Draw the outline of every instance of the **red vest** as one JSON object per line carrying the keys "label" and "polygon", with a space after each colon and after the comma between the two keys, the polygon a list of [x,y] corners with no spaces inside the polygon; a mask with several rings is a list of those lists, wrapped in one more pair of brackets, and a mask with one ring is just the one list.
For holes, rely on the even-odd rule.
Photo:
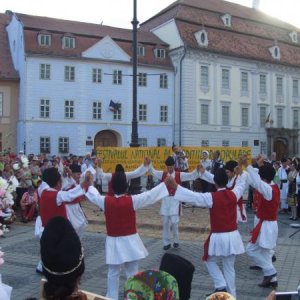
{"label": "red vest", "polygon": [[237,205],[237,200],[235,195],[232,191],[228,190],[222,190],[212,193],[213,205],[210,209],[210,214],[211,232],[216,233],[229,232],[237,230],[237,221],[236,223],[237,215],[236,207]]}
{"label": "red vest", "polygon": [[48,190],[44,190],[42,193],[40,200],[40,204],[39,211],[42,222],[43,227],[45,227],[50,219],[57,216],[61,216],[67,219],[66,209],[65,208],[65,204],[63,203],[59,206],[57,206],[56,201],[56,199],[58,191]]}
{"label": "red vest", "polygon": [[[180,176],[180,172],[175,171],[175,178],[174,178],[176,183],[179,184],[181,184]],[[167,187],[169,194],[169,196],[174,196],[176,191],[175,189]],[[168,172],[166,171],[164,171],[162,177],[162,181],[163,181],[167,178],[168,174]]]}
{"label": "red vest", "polygon": [[112,237],[125,236],[134,234],[137,232],[136,227],[136,215],[135,211],[133,207],[132,198],[131,196],[124,195],[120,197],[108,196],[105,197],[105,213],[106,223],[107,235]]}
{"label": "red vest", "polygon": [[272,191],[272,199],[271,201],[267,201],[267,200],[263,198],[262,194],[257,191],[258,190],[255,191],[256,195],[257,203],[257,212],[256,214],[258,218],[262,220],[273,221],[277,220],[277,216],[280,200],[280,191],[277,185],[275,184],[271,185]]}

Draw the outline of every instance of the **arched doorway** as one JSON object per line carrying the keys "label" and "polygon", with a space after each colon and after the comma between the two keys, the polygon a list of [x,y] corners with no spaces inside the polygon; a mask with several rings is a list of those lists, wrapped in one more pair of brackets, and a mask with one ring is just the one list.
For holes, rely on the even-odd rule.
{"label": "arched doorway", "polygon": [[108,130],[104,130],[97,133],[94,140],[94,145],[95,149],[98,147],[117,147],[118,145],[118,139],[116,134],[112,131]]}
{"label": "arched doorway", "polygon": [[288,150],[287,146],[284,140],[279,139],[274,142],[274,150],[276,153],[276,158],[277,160],[281,160],[282,158],[287,156]]}

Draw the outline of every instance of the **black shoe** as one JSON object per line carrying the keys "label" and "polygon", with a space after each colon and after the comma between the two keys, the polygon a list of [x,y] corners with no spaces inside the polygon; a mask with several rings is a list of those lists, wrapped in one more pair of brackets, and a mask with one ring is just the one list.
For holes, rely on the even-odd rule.
{"label": "black shoe", "polygon": [[221,289],[215,289],[215,291],[209,294],[206,294],[206,297],[208,297],[213,294],[219,292],[227,292],[227,289],[225,288]]}
{"label": "black shoe", "polygon": [[169,244],[165,246],[163,246],[163,250],[165,250],[165,251],[170,249],[171,247],[171,245]]}
{"label": "black shoe", "polygon": [[254,270],[261,270],[263,269],[259,266],[253,265],[254,266],[250,266],[249,269]]}
{"label": "black shoe", "polygon": [[278,286],[278,282],[276,277],[277,275],[277,273],[274,274],[269,276],[264,276],[264,277],[263,281],[257,286],[267,288],[271,287],[273,288]]}
{"label": "black shoe", "polygon": [[275,262],[277,259],[275,255],[273,255],[272,258],[272,262]]}
{"label": "black shoe", "polygon": [[179,248],[179,243],[173,243],[173,248]]}

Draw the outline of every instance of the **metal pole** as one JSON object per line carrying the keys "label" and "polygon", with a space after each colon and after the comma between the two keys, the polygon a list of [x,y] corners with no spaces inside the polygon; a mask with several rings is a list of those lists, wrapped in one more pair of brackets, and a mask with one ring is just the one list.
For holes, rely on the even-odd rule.
{"label": "metal pole", "polygon": [[137,0],[133,0],[133,19],[131,23],[132,23],[133,27],[133,54],[132,58],[133,66],[133,93],[132,98],[133,96],[132,119],[132,125],[131,142],[130,147],[139,147],[138,140],[138,132],[137,111],[137,27],[139,23],[137,19]]}

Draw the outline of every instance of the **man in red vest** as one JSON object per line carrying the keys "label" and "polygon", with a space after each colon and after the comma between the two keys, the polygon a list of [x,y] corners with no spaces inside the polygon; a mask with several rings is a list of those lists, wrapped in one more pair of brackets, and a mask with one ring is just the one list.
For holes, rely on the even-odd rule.
{"label": "man in red vest", "polygon": [[[244,253],[244,246],[239,232],[237,228],[237,203],[244,191],[246,183],[246,174],[242,173],[238,167],[236,171],[240,176],[234,188],[230,190],[225,187],[228,181],[227,174],[223,168],[218,168],[214,175],[214,181],[217,191],[210,193],[197,193],[186,189],[178,185],[173,178],[169,177],[166,181],[167,186],[176,190],[174,198],[179,199],[197,206],[209,208],[211,231],[209,236],[204,245],[204,253],[203,257],[208,271],[214,282],[215,292],[220,291],[227,291],[236,298],[235,273],[234,264],[236,255]],[[223,274],[217,263],[218,258],[221,258],[223,266]],[[201,166],[197,167],[202,175],[205,171],[205,168]]]}
{"label": "man in red vest", "polygon": [[[179,234],[178,229],[179,217],[181,214],[181,202],[173,197],[176,191],[171,188],[168,188],[169,192],[169,195],[162,199],[160,214],[162,215],[163,227],[163,249],[167,250],[171,248],[170,235],[170,223],[171,223],[173,235],[173,247],[178,249],[179,245]],[[165,162],[167,170],[163,171],[156,171],[151,165],[150,171],[154,177],[162,181],[163,181],[169,176],[173,177],[177,184],[181,184],[182,182],[191,181],[195,180],[198,176],[198,172],[196,170],[190,173],[184,172],[175,171],[175,161],[173,157],[169,156]]]}
{"label": "man in red vest", "polygon": [[107,287],[107,297],[114,299],[118,299],[119,293],[119,284],[120,270],[123,265],[127,279],[138,272],[138,261],[149,255],[137,231],[136,224],[136,210],[143,208],[165,197],[168,193],[165,183],[162,183],[151,190],[137,195],[126,195],[127,185],[127,179],[124,172],[116,172],[112,178],[112,188],[114,192],[114,196],[102,196],[93,186],[89,186],[86,196],[91,202],[95,204],[103,210],[105,215],[107,233],[105,250],[106,256],[106,264],[108,264]]}
{"label": "man in red vest", "polygon": [[277,272],[272,262],[273,249],[276,247],[278,232],[277,215],[280,202],[280,191],[277,185],[272,181],[275,175],[275,170],[271,164],[264,162],[264,156],[259,156],[257,163],[259,167],[258,171],[250,165],[247,165],[247,161],[244,157],[243,164],[247,167],[247,171],[249,175],[249,182],[255,190],[257,202],[257,210],[256,215],[258,219],[256,225],[252,231],[251,239],[246,248],[246,252],[254,262],[256,266],[261,267],[263,271],[264,277],[263,281],[258,285],[261,287],[278,287],[277,276]]}

